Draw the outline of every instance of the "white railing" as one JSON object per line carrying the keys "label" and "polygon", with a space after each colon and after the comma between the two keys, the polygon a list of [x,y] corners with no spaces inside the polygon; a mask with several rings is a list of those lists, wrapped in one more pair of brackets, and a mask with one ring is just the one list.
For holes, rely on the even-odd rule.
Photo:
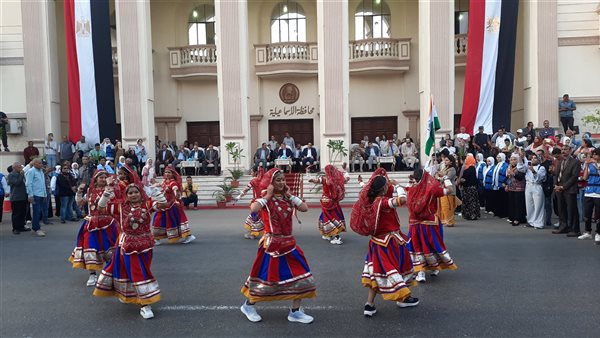
{"label": "white railing", "polygon": [[467,54],[467,47],[468,43],[467,34],[457,34],[459,35],[455,35],[455,45],[454,43],[455,51],[455,56],[466,56]]}
{"label": "white railing", "polygon": [[176,47],[169,47],[170,63],[170,68],[177,68],[189,66],[208,65],[216,65],[217,57],[216,45],[188,45],[190,46]]}
{"label": "white railing", "polygon": [[318,62],[318,52],[316,43],[296,42],[286,42],[284,43],[279,43],[255,45],[256,63],[257,65],[281,63],[314,63]]}
{"label": "white railing", "polygon": [[370,39],[351,41],[349,47],[349,56],[350,62],[357,61],[380,59],[397,60],[410,60],[410,39],[378,38],[380,39]]}
{"label": "white railing", "polygon": [[112,47],[112,63],[113,67],[117,67],[118,65],[118,60],[117,47]]}

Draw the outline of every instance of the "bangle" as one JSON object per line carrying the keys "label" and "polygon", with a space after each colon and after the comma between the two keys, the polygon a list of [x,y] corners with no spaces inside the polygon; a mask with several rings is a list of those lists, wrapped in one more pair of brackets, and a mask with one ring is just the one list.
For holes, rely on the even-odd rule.
{"label": "bangle", "polygon": [[300,206],[303,202],[301,199],[295,196],[292,196],[291,195],[290,200],[296,207]]}

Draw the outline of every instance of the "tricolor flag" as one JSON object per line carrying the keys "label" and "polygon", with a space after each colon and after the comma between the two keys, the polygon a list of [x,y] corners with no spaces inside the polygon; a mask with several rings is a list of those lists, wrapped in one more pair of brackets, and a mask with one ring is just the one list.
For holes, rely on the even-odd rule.
{"label": "tricolor flag", "polygon": [[78,141],[82,135],[86,136],[86,141],[90,143],[99,142],[101,137],[108,137],[113,141],[117,134],[113,77],[109,9],[109,0],[64,0],[65,31],[67,66],[69,106],[69,137],[72,142]]}
{"label": "tricolor flag", "polygon": [[513,89],[516,35],[518,10],[518,0],[470,0],[468,42],[463,105],[462,109],[461,126],[465,126],[468,132],[476,133],[479,126],[484,126],[485,133],[492,133],[502,126],[510,127]]}
{"label": "tricolor flag", "polygon": [[425,153],[429,156],[432,148],[435,144],[435,132],[441,128],[436,108],[434,103],[432,97],[430,97],[429,113],[427,127],[427,132],[428,138],[426,142]]}

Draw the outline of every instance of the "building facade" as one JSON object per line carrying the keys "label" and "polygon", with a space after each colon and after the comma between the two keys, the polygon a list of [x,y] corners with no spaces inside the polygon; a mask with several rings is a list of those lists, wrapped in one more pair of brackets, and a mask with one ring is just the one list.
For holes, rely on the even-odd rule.
{"label": "building facade", "polygon": [[[139,1],[115,0],[110,2],[116,111],[123,145],[133,145],[139,137],[153,150],[156,139],[181,144],[186,140],[202,145],[235,142],[248,151],[244,160],[249,164],[255,149],[274,135],[280,140],[287,131],[301,144],[312,142],[319,149],[322,162],[328,162],[327,141],[342,139],[348,146],[367,136],[371,139],[384,134],[388,137],[410,135],[418,143],[426,128],[430,94],[434,97],[442,127],[439,134],[452,133],[461,116],[466,61],[469,1],[368,0],[332,1],[301,0],[297,1],[226,0],[220,1]],[[567,92],[577,104],[575,122],[585,128],[579,120],[600,106],[600,10],[599,1],[536,1],[522,0],[519,5],[516,57],[511,129],[516,130],[532,120],[539,127],[545,119],[558,128],[557,99]],[[28,139],[40,143],[48,132],[53,132],[57,138],[68,133],[68,103],[63,8],[63,2],[51,0],[35,1],[1,1],[0,44],[0,109],[16,122],[8,141],[13,151],[23,150]],[[224,166],[232,165],[224,158]]]}

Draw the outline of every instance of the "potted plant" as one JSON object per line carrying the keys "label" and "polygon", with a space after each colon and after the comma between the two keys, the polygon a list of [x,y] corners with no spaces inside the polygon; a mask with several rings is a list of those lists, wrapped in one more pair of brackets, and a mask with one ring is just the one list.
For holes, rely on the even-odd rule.
{"label": "potted plant", "polygon": [[328,150],[329,148],[329,155],[330,163],[334,163],[339,160],[338,159],[339,157],[340,162],[345,156],[346,158],[348,149],[344,146],[344,141],[342,140],[335,140],[329,139],[327,145]]}
{"label": "potted plant", "polygon": [[243,172],[240,168],[240,161],[242,157],[246,157],[242,154],[243,148],[242,150],[236,142],[230,142],[225,145],[225,148],[234,163],[234,169],[228,169],[231,174],[230,178],[229,176],[231,186],[235,188],[239,187],[239,178],[243,176]]}
{"label": "potted plant", "polygon": [[586,125],[590,125],[594,131],[594,133],[592,133],[592,138],[600,138],[600,133],[599,135],[598,131],[600,128],[600,109],[596,109],[594,113],[587,115],[582,118],[582,122]]}
{"label": "potted plant", "polygon": [[214,198],[215,196],[216,203],[218,208],[225,208],[227,203],[225,195],[222,192],[218,191],[215,193],[213,193]]}
{"label": "potted plant", "polygon": [[219,189],[213,192],[213,197],[217,198],[220,196],[224,197],[225,202],[230,202],[233,198],[233,194],[239,194],[239,191],[224,181],[222,184],[218,185]]}

